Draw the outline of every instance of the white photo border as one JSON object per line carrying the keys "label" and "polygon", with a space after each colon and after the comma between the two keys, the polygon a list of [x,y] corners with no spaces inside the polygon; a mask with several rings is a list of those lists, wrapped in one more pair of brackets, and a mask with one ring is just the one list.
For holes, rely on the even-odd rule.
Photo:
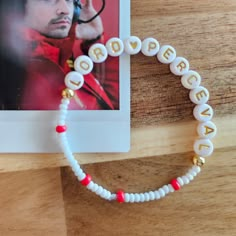
{"label": "white photo border", "polygon": [[[119,110],[109,111],[100,110],[92,111],[69,111],[67,120],[68,130],[68,139],[73,152],[87,153],[104,152],[128,152],[130,148],[130,57],[125,54],[120,57],[119,83],[120,91],[120,103]],[[56,153],[60,152],[60,148],[58,144],[55,129],[58,111],[0,111],[0,153]],[[130,0],[119,0],[119,30],[120,38],[124,39],[130,35]],[[60,101],[57,102],[59,106]]]}

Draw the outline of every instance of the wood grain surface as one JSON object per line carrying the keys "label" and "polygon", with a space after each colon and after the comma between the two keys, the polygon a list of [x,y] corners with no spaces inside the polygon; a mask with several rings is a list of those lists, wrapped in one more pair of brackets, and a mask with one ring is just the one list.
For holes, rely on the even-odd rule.
{"label": "wood grain surface", "polygon": [[[152,0],[146,1],[132,0],[132,34],[144,38],[148,36],[156,37],[162,44],[170,44],[176,48],[178,54],[189,59],[192,69],[197,70],[204,78],[203,83],[210,91],[210,104],[214,107],[215,113],[214,121],[219,129],[218,136],[213,140],[216,150],[194,182],[162,200],[143,204],[117,204],[104,201],[80,186],[62,155],[0,155],[0,235],[69,235],[96,236],[115,235],[185,236],[198,235],[203,236],[236,235],[236,87],[236,0]],[[83,155],[77,156],[86,171],[90,173],[98,183],[113,191],[121,188],[130,192],[141,192],[156,188],[167,183],[174,177],[182,174],[189,168],[193,154],[192,147],[196,134],[192,113],[193,105],[189,102],[187,90],[182,88],[178,77],[173,76],[169,71],[168,66],[157,63],[156,58],[147,58],[141,55],[132,57],[131,105],[132,139],[131,151],[126,154],[114,154]]]}

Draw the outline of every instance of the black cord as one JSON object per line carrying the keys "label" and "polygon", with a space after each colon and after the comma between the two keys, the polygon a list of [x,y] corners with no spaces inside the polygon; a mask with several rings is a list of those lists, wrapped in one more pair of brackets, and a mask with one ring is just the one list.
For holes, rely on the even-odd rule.
{"label": "black cord", "polygon": [[100,10],[99,10],[97,14],[90,19],[88,20],[84,20],[78,19],[78,23],[80,24],[84,23],[88,23],[92,21],[98,16],[101,14],[105,7],[105,0],[102,0],[102,6]]}

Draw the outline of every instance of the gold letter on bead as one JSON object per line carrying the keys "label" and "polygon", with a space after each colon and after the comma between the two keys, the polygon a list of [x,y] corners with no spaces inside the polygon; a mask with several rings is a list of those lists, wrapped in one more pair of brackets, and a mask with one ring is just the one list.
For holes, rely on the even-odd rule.
{"label": "gold letter on bead", "polygon": [[203,90],[199,91],[201,92],[196,93],[196,97],[199,102],[203,96],[207,97],[207,95],[205,91]]}
{"label": "gold letter on bead", "polygon": [[97,60],[99,60],[99,56],[100,56],[104,57],[105,55],[103,53],[101,48],[95,48],[93,51],[94,55],[96,56]]}
{"label": "gold letter on bead", "polygon": [[207,113],[210,109],[209,108],[207,109],[202,112],[201,113],[202,116],[211,116],[211,114]]}
{"label": "gold letter on bead", "polygon": [[198,81],[198,78],[194,75],[193,75],[187,79],[188,84],[191,85],[194,83],[190,82],[194,79],[196,81]]}
{"label": "gold letter on bead", "polygon": [[158,45],[154,42],[150,42],[148,45],[148,51],[150,51],[156,48],[157,46]]}
{"label": "gold letter on bead", "polygon": [[115,41],[111,42],[111,46],[114,53],[115,51],[115,53],[120,51],[121,50],[120,43],[118,41]]}
{"label": "gold letter on bead", "polygon": [[181,71],[187,67],[185,63],[183,61],[181,62],[177,65],[177,68],[181,69],[179,70]]}
{"label": "gold letter on bead", "polygon": [[199,145],[199,150],[202,150],[204,148],[208,148],[209,150],[210,146],[202,144]]}
{"label": "gold letter on bead", "polygon": [[90,69],[90,65],[85,61],[81,61],[80,63],[80,67],[84,70],[86,70],[86,71]]}
{"label": "gold letter on bead", "polygon": [[204,126],[205,130],[205,135],[209,135],[207,134],[211,133],[215,131],[214,129],[207,126]]}
{"label": "gold letter on bead", "polygon": [[174,51],[170,48],[169,48],[164,52],[163,56],[167,59],[165,60],[168,60],[170,55],[172,54],[170,53],[174,54]]}

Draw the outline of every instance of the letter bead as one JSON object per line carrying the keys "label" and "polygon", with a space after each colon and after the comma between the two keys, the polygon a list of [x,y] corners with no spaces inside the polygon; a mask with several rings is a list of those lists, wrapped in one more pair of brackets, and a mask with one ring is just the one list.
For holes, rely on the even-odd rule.
{"label": "letter bead", "polygon": [[123,53],[124,49],[124,45],[122,40],[118,38],[114,37],[110,39],[109,39],[106,44],[106,47],[109,55],[115,57],[119,56]]}
{"label": "letter bead", "polygon": [[194,150],[197,155],[204,157],[210,156],[212,153],[214,149],[212,142],[208,139],[199,139],[195,141],[194,146]]}
{"label": "letter bead", "polygon": [[165,64],[169,64],[173,62],[175,60],[176,56],[176,51],[172,46],[168,45],[165,45],[161,47],[157,55],[158,60],[162,63]]}
{"label": "letter bead", "polygon": [[160,48],[160,44],[159,43],[156,39],[152,38],[146,38],[142,43],[142,50],[141,48],[142,53],[146,56],[155,56],[158,52]]}
{"label": "letter bead", "polygon": [[189,70],[190,65],[189,64],[189,63],[185,58],[181,57],[177,57],[170,65],[170,69],[173,74],[179,76],[186,74]]}
{"label": "letter bead", "polygon": [[189,96],[191,101],[196,104],[199,105],[206,103],[209,99],[209,93],[207,89],[201,86],[198,87],[190,91]]}
{"label": "letter bead", "polygon": [[193,109],[193,114],[196,120],[201,121],[199,122],[204,122],[208,121],[212,119],[214,112],[213,114],[213,110],[211,106],[207,104],[201,104],[203,105],[199,105],[195,106],[194,111]]}
{"label": "letter bead", "polygon": [[197,88],[200,84],[202,79],[201,80],[201,76],[197,72],[190,70],[189,72],[182,76],[181,81],[182,85],[187,89],[193,89]]}
{"label": "letter bead", "polygon": [[142,45],[142,43],[140,39],[138,37],[134,36],[130,36],[130,37],[124,40],[124,48],[126,53],[130,55],[134,55],[139,53],[141,49]]}
{"label": "letter bead", "polygon": [[83,75],[75,71],[71,71],[73,72],[70,72],[66,75],[65,80],[65,85],[69,88],[73,90],[77,90],[81,88],[82,87],[84,83],[84,79]]}
{"label": "letter bead", "polygon": [[89,74],[93,69],[93,61],[87,56],[83,55],[78,57],[77,58],[74,63],[74,68],[75,70],[83,75]]}
{"label": "letter bead", "polygon": [[199,123],[198,127],[197,128],[197,132],[200,137],[203,138],[211,139],[214,138],[217,132],[217,128],[213,122],[209,121],[203,123]]}
{"label": "letter bead", "polygon": [[105,61],[107,58],[108,57],[108,53],[106,48],[103,44],[97,43],[93,45],[92,45],[89,50],[88,53],[89,57],[91,58],[93,62],[97,63],[101,63]]}

